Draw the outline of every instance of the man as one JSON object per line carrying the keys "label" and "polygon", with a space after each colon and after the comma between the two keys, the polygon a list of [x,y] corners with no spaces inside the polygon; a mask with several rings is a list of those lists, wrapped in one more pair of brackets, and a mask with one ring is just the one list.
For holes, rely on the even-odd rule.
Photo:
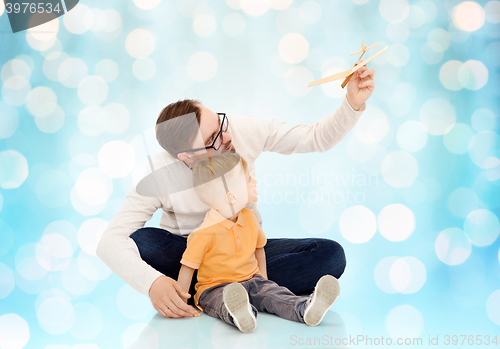
{"label": "man", "polygon": [[[291,127],[278,120],[267,120],[239,117],[228,117],[224,114],[216,114],[199,102],[192,100],[177,101],[164,108],[157,121],[156,133],[159,143],[167,151],[155,155],[149,160],[152,172],[127,194],[124,205],[112,220],[103,235],[97,249],[97,255],[119,276],[136,290],[149,296],[154,307],[161,315],[171,318],[193,317],[195,311],[180,298],[190,298],[190,294],[176,281],[181,266],[180,261],[186,247],[186,236],[200,225],[210,208],[198,199],[192,187],[192,168],[199,157],[210,156],[226,151],[237,151],[249,164],[251,176],[255,177],[255,161],[264,150],[285,154],[315,152],[325,152],[340,142],[355,125],[366,107],[365,102],[371,95],[375,87],[373,80],[375,71],[364,66],[354,73],[347,87],[347,94],[336,111],[312,125],[299,125]],[[342,248],[337,242],[326,239],[311,238],[307,239],[269,239],[265,247],[268,278],[298,294],[309,293],[322,275],[329,274],[339,278],[345,267],[345,256]],[[157,209],[162,209],[161,228],[144,228],[145,222],[149,220]],[[262,219],[256,203],[246,206],[255,211],[261,224]],[[192,289],[197,280],[194,275]]]}

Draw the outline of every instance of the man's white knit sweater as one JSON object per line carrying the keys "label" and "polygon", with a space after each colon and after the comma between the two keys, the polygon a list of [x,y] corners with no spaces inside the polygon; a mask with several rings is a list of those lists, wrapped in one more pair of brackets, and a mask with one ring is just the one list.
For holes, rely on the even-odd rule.
{"label": "man's white knit sweater", "polygon": [[[97,254],[115,273],[136,290],[147,295],[152,284],[162,273],[156,270],[141,259],[138,248],[130,236],[137,230],[143,227],[158,209],[162,209],[160,227],[174,234],[185,236],[201,225],[210,208],[201,202],[189,185],[192,181],[192,172],[185,164],[165,151],[154,155],[151,160],[153,170],[129,192],[122,207],[110,222],[97,247]],[[364,103],[359,111],[354,111],[344,97],[338,109],[315,124],[290,126],[279,120],[228,116],[229,124],[228,131],[235,149],[248,163],[251,174],[255,177],[255,161],[262,152],[269,151],[287,155],[295,153],[324,152],[332,148],[342,140],[353,128],[366,108]],[[256,203],[247,207],[253,209],[262,224],[262,219]]]}

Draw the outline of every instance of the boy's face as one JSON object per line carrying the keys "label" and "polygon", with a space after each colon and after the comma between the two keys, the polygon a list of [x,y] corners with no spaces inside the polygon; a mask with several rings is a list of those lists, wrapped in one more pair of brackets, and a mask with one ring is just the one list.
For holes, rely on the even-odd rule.
{"label": "boy's face", "polygon": [[256,187],[257,181],[252,177],[251,177],[249,173],[246,173],[247,183],[248,203],[248,204],[257,202],[258,198],[258,194],[257,185]]}

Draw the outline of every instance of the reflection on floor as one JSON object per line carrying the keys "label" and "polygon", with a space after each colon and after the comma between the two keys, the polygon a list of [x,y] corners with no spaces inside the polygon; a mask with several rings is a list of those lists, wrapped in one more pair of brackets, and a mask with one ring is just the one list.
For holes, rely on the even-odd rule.
{"label": "reflection on floor", "polygon": [[260,312],[257,318],[258,327],[251,334],[243,334],[235,327],[202,313],[199,318],[167,319],[157,314],[151,320],[147,326],[143,326],[140,332],[135,335],[131,333],[124,341],[125,348],[167,348],[171,349],[184,348],[239,348],[237,349],[308,347],[314,346],[319,347],[340,347],[334,343],[335,338],[345,338],[347,334],[347,329],[341,316],[337,313],[330,310],[323,320],[321,324],[315,327],[311,327],[304,324],[283,319],[271,314]]}

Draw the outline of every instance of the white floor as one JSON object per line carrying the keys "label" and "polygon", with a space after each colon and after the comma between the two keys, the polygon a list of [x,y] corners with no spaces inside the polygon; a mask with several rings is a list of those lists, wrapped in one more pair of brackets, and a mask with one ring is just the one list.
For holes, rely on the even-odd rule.
{"label": "white floor", "polygon": [[278,348],[301,348],[312,347],[337,348],[342,346],[335,345],[335,338],[345,338],[347,331],[345,324],[340,315],[330,310],[319,326],[311,327],[304,324],[282,319],[274,315],[266,313],[259,313],[257,319],[258,326],[251,334],[243,334],[236,327],[229,325],[218,319],[213,318],[203,313],[198,318],[168,319],[158,315],[154,316],[135,342],[127,348],[167,348],[171,349],[180,348],[221,348],[242,349],[247,348],[251,349]]}

